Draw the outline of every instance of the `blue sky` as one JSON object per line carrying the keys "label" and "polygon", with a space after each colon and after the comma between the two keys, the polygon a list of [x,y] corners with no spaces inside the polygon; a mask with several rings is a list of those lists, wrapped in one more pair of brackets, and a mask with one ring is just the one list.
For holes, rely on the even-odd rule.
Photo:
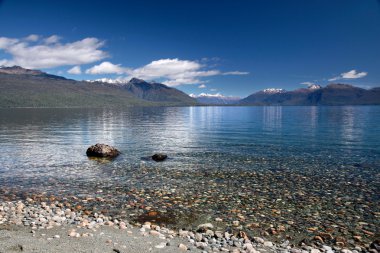
{"label": "blue sky", "polygon": [[374,0],[242,0],[176,1],[172,0],[140,1],[40,1],[0,0],[0,65],[20,65],[24,67],[42,69],[48,72],[79,80],[106,78],[124,80],[134,77],[163,82],[189,93],[220,93],[226,95],[243,97],[265,88],[284,88],[290,90],[314,83],[325,85],[331,82],[349,83],[366,88],[380,86],[380,1]]}

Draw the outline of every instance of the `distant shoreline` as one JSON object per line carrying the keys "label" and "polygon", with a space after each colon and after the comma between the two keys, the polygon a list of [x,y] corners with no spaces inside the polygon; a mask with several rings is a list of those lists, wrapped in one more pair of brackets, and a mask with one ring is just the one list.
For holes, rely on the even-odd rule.
{"label": "distant shoreline", "polygon": [[179,107],[177,108],[192,107],[342,107],[351,106],[355,107],[372,106],[380,106],[380,104],[360,104],[332,105],[217,105],[209,104],[207,105],[193,105],[189,106],[185,105],[181,106],[182,105],[164,106],[128,106],[122,107],[114,106],[116,107],[111,106],[107,107],[75,107],[77,106],[69,107],[0,107],[0,109],[118,109],[141,108],[174,108]]}

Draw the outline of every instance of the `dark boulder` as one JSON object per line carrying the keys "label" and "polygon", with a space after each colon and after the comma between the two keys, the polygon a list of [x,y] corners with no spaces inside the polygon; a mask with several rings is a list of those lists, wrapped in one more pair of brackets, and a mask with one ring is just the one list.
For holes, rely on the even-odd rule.
{"label": "dark boulder", "polygon": [[99,144],[99,143],[95,145],[89,147],[86,152],[87,156],[91,157],[95,157],[112,158],[117,157],[120,153],[117,149],[111,146],[104,144]]}
{"label": "dark boulder", "polygon": [[159,154],[154,154],[152,157],[153,160],[157,162],[159,162],[163,161],[167,159],[167,155],[166,154],[162,154],[158,153]]}

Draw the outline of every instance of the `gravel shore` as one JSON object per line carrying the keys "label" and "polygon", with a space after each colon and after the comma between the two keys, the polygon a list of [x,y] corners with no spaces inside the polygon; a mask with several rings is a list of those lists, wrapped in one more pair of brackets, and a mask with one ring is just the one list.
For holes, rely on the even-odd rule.
{"label": "gravel shore", "polygon": [[95,213],[91,214],[65,207],[65,203],[55,201],[49,204],[45,202],[38,203],[31,199],[24,201],[17,201],[4,202],[0,204],[0,253],[13,252],[183,252],[187,251],[198,252],[238,252],[255,253],[259,252],[304,253],[335,252],[350,253],[367,252],[378,253],[378,241],[373,242],[368,249],[363,248],[351,250],[340,247],[332,247],[325,245],[317,248],[304,245],[299,248],[291,246],[288,241],[279,245],[260,237],[250,237],[243,231],[236,233],[216,230],[213,224],[209,223],[201,224],[194,231],[186,230],[174,230],[147,222],[143,224],[131,224],[125,220],[118,220],[111,217]]}

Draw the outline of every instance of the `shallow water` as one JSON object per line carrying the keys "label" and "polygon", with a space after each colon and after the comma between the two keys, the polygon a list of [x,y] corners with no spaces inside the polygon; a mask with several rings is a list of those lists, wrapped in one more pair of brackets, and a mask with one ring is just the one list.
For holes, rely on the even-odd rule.
{"label": "shallow water", "polygon": [[[361,229],[377,233],[379,225],[380,137],[380,106],[347,106],[343,107],[202,107],[134,108],[122,110],[100,109],[0,109],[0,183],[1,187],[0,196],[15,196],[41,192],[58,196],[101,197],[107,200],[96,208],[112,210],[128,210],[141,218],[150,210],[177,214],[170,217],[181,217],[189,223],[202,214],[209,220],[220,216],[228,223],[240,218],[247,226],[254,221],[264,231],[285,223],[287,231],[298,233],[314,226],[324,228],[339,226],[336,234],[361,234]],[[85,154],[87,147],[96,143],[106,143],[116,147],[123,153],[112,162],[92,160],[88,159]],[[161,164],[144,159],[156,152],[165,152],[171,158]],[[365,228],[358,228],[358,221],[368,223]]]}
{"label": "shallow water", "polygon": [[[89,109],[0,109],[0,142],[2,153],[0,159],[2,178],[10,176],[16,179],[18,175],[34,177],[37,173],[41,176],[49,176],[63,169],[82,177],[92,177],[97,168],[102,165],[87,159],[85,151],[88,146],[97,143],[105,143],[116,146],[124,154],[111,166],[136,166],[142,162],[141,157],[148,156],[158,151],[168,153],[171,159],[161,166],[173,169],[193,169],[194,167],[217,166],[222,169],[233,166],[249,168],[249,159],[296,157],[313,160],[321,159],[343,164],[377,162],[380,158],[380,106],[375,106],[355,107],[194,107],[172,108],[136,108],[123,110]],[[242,163],[240,159],[247,161]]]}

